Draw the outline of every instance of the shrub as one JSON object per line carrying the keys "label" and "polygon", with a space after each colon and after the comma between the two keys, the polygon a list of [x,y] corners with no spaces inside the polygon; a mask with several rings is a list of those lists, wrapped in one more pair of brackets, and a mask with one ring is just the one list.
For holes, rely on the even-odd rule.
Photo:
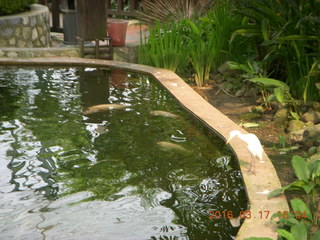
{"label": "shrub", "polygon": [[27,10],[28,8],[29,10],[30,5],[36,2],[36,0],[0,0],[0,16],[7,15],[9,15],[19,13]]}

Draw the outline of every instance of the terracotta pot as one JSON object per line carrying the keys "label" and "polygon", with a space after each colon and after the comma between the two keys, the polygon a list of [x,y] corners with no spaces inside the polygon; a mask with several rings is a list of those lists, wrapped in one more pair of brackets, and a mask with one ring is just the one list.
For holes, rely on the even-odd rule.
{"label": "terracotta pot", "polygon": [[115,46],[124,46],[125,44],[126,34],[128,22],[123,20],[108,20],[107,23],[108,27],[107,25],[108,34],[112,39],[112,45]]}

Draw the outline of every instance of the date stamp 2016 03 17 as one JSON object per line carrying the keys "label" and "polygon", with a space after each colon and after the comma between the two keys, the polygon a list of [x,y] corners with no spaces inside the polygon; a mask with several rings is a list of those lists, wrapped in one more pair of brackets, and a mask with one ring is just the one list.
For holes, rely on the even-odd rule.
{"label": "date stamp 2016 03 17", "polygon": [[[259,211],[258,213],[254,213],[249,210],[245,210],[247,211],[240,211],[240,213],[234,214],[233,215],[233,211],[209,211],[210,214],[209,219],[231,219],[240,217],[240,219],[252,219],[250,218],[257,219],[267,219],[273,215],[269,214],[272,212],[270,211]],[[288,211],[278,211],[277,214],[278,217],[287,219],[291,216],[295,217],[297,219],[303,218],[307,218],[306,213],[306,211],[302,212],[298,211],[291,213]]]}

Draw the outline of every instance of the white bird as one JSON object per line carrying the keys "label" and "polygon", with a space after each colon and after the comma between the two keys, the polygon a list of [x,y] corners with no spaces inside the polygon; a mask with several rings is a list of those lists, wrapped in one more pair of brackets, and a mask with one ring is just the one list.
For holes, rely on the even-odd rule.
{"label": "white bird", "polygon": [[247,144],[247,148],[251,155],[251,165],[249,171],[249,172],[254,174],[255,162],[256,158],[257,158],[261,161],[262,161],[263,153],[263,148],[260,142],[260,141],[256,135],[250,133],[248,134],[243,134],[239,131],[238,130],[234,130],[230,132],[229,137],[226,143],[227,144],[235,137],[237,136],[239,138]]}

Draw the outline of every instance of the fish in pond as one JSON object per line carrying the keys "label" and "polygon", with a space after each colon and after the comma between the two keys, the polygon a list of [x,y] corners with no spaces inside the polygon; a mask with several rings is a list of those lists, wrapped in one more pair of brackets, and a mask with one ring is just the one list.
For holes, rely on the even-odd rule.
{"label": "fish in pond", "polygon": [[192,152],[183,147],[177,144],[165,141],[159,141],[161,142],[157,142],[157,145],[161,147],[163,150],[167,150],[171,151],[169,150],[178,151],[183,153],[187,153],[189,154]]}
{"label": "fish in pond", "polygon": [[160,116],[170,118],[179,118],[179,116],[175,114],[165,111],[160,110],[156,110],[154,111],[150,111],[150,114],[153,116]]}
{"label": "fish in pond", "polygon": [[229,218],[229,221],[233,228],[234,227],[239,227],[241,224],[241,217],[239,216],[235,218]]}
{"label": "fish in pond", "polygon": [[83,112],[84,115],[87,115],[100,112],[107,111],[107,110],[120,109],[126,108],[127,106],[120,104],[101,104],[99,105],[95,105],[88,108],[84,111]]}

